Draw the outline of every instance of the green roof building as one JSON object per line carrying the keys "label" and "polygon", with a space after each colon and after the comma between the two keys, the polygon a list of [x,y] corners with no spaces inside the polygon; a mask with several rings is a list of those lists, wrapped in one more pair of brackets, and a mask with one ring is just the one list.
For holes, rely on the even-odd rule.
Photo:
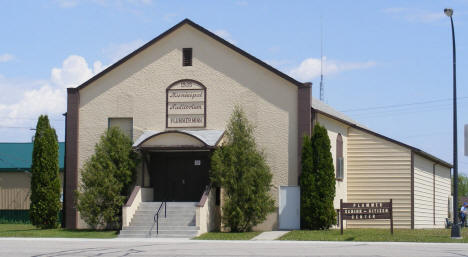
{"label": "green roof building", "polygon": [[[0,223],[19,222],[29,222],[29,216],[28,212],[30,203],[30,185],[31,173],[30,173],[32,161],[33,143],[0,143]],[[65,154],[65,142],[59,142],[59,158],[60,178],[63,185],[64,158]]]}
{"label": "green roof building", "polygon": [[[0,171],[30,171],[32,162],[33,143],[0,143]],[[60,171],[63,172],[64,166],[65,146],[65,142],[59,142],[59,163]]]}

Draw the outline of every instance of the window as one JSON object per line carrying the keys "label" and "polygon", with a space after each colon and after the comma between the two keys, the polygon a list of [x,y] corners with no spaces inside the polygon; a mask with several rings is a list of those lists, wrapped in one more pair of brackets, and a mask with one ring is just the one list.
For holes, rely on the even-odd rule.
{"label": "window", "polygon": [[339,180],[343,180],[344,178],[344,168],[343,149],[343,142],[341,134],[338,134],[336,141],[336,166],[335,164],[336,172],[336,179]]}
{"label": "window", "polygon": [[133,119],[131,118],[109,118],[108,121],[108,128],[114,127],[118,127],[119,128],[128,136],[133,140]]}
{"label": "window", "polygon": [[192,66],[192,48],[183,48],[183,66]]}

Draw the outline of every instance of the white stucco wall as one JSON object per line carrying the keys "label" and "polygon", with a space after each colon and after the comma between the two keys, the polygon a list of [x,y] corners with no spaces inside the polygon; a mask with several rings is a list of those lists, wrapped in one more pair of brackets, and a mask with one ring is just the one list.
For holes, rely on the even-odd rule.
{"label": "white stucco wall", "polygon": [[[297,87],[285,80],[188,25],[184,25],[178,29],[86,87],[80,90],[79,125],[79,170],[92,154],[101,134],[108,127],[108,117],[133,117],[133,136],[135,141],[145,130],[165,130],[166,118],[166,88],[174,82],[183,79],[193,79],[206,86],[206,129],[224,130],[235,104],[242,106],[250,120],[256,127],[256,139],[259,147],[264,150],[268,164],[273,174],[273,182],[272,196],[277,199],[279,185],[297,185]],[[182,50],[185,46],[193,48],[193,66],[182,67]],[[278,222],[269,220],[264,224],[271,224],[264,229],[273,228]],[[84,222],[80,220],[79,227],[85,227]],[[276,219],[277,215],[271,215],[272,219]]]}

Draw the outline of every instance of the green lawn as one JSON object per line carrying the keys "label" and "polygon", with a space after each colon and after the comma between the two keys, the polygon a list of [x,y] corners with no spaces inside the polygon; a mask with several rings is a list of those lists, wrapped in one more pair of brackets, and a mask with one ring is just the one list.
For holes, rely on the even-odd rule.
{"label": "green lawn", "polygon": [[39,229],[29,224],[0,224],[0,237],[46,237],[69,238],[115,238],[117,235],[117,231],[105,231],[83,230],[70,230],[58,228],[59,229]]}
{"label": "green lawn", "polygon": [[256,236],[260,234],[262,232],[248,232],[238,233],[218,232],[210,232],[202,234],[198,237],[193,238],[193,239],[202,240],[249,240]]}
{"label": "green lawn", "polygon": [[344,234],[340,236],[340,229],[324,231],[312,231],[302,230],[292,231],[281,237],[280,240],[290,240],[313,241],[359,241],[378,242],[382,241],[405,242],[461,242],[468,243],[468,228],[462,230],[463,240],[455,240],[450,238],[450,229],[420,229],[416,230],[404,229],[394,229],[394,235],[392,236],[389,229],[350,229],[344,230]]}

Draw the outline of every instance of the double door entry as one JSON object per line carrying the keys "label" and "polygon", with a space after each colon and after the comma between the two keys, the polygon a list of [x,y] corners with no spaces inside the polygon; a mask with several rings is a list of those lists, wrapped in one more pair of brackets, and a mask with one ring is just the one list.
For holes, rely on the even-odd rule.
{"label": "double door entry", "polygon": [[209,152],[160,152],[151,154],[150,174],[154,191],[154,201],[162,201],[195,202],[199,201],[209,180]]}

